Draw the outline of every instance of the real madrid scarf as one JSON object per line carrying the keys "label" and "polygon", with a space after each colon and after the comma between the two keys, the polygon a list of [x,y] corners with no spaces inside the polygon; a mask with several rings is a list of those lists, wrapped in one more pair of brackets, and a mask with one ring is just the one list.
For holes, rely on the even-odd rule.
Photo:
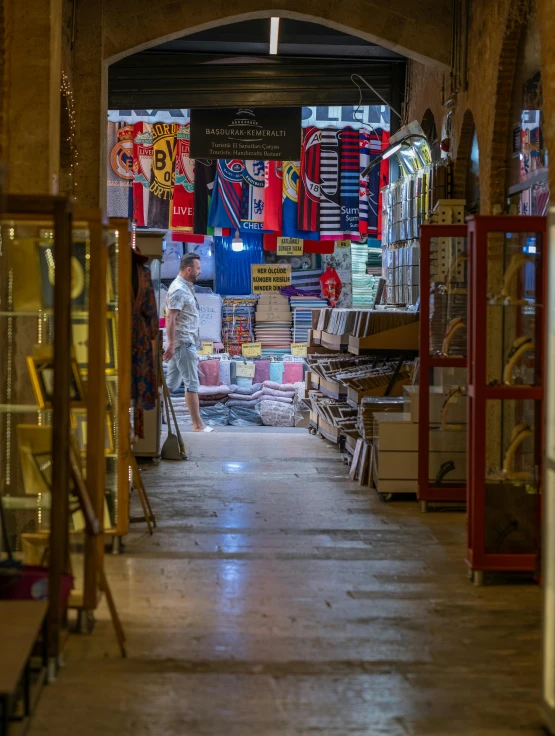
{"label": "real madrid scarf", "polygon": [[149,190],[152,170],[152,136],[151,131],[152,125],[144,122],[138,122],[133,125],[133,217],[138,227],[146,227],[148,219]]}
{"label": "real madrid scarf", "polygon": [[264,232],[265,189],[265,168],[264,161],[256,160],[246,160],[244,164],[242,188],[241,230],[252,232]]}
{"label": "real madrid scarf", "polygon": [[133,165],[133,130],[132,126],[119,122],[119,123],[108,122],[107,146],[108,158],[107,199],[107,211],[109,217],[119,217],[128,218],[132,216],[133,207],[132,200]]}
{"label": "real madrid scarf", "polygon": [[282,226],[282,163],[274,160],[265,161],[265,198],[264,221],[264,229],[268,231],[281,232]]}
{"label": "real madrid scarf", "polygon": [[175,180],[170,228],[175,231],[189,232],[193,230],[194,220],[194,183],[195,161],[189,158],[190,144],[190,124],[180,125],[177,136],[175,167]]}
{"label": "real madrid scarf", "polygon": [[319,240],[319,234],[317,233],[299,229],[298,224],[298,190],[300,178],[300,162],[296,161],[283,161],[283,192],[282,215],[282,233],[284,237],[304,239]]}
{"label": "real madrid scarf", "polygon": [[310,125],[305,131],[301,152],[300,180],[299,185],[298,225],[300,230],[318,231],[320,204],[320,184],[319,179],[322,130]]}
{"label": "real madrid scarf", "polygon": [[152,127],[153,154],[148,216],[148,226],[152,228],[168,229],[170,218],[170,208],[173,196],[173,191],[175,180],[175,171],[176,137],[179,127],[178,123],[154,123]]}
{"label": "real madrid scarf", "polygon": [[339,166],[340,146],[339,129],[331,127],[322,130],[320,173],[320,239],[325,240],[342,240],[340,193]]}
{"label": "real madrid scarf", "polygon": [[240,223],[242,196],[242,185],[244,164],[242,160],[218,160],[216,176],[210,207],[208,223],[210,227],[239,229]]}
{"label": "real madrid scarf", "polygon": [[359,132],[350,127],[346,127],[341,132],[340,136],[341,144],[340,149],[341,153],[340,182],[341,228],[343,237],[352,240],[359,240],[359,190],[360,168],[359,145]]}

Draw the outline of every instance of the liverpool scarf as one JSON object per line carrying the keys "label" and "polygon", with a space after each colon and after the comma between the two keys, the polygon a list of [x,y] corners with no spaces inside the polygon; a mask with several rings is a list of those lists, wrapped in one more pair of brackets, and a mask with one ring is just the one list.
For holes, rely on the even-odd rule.
{"label": "liverpool scarf", "polygon": [[341,228],[340,184],[339,175],[340,139],[338,129],[330,127],[322,130],[321,147],[320,180],[320,239],[325,240],[337,240],[342,239],[343,235]]}
{"label": "liverpool scarf", "polygon": [[132,126],[121,123],[108,122],[107,150],[108,154],[107,201],[108,217],[120,217],[127,218],[132,216],[133,207],[132,198],[133,166],[133,130]]}
{"label": "liverpool scarf", "polygon": [[175,123],[161,123],[152,124],[153,154],[148,215],[148,226],[152,228],[168,229],[170,222],[170,209],[173,197],[175,178],[175,159],[177,139],[179,124]]}
{"label": "liverpool scarf", "polygon": [[133,217],[138,227],[145,227],[148,223],[148,214],[149,192],[152,170],[152,164],[153,144],[151,131],[152,125],[142,122],[138,122],[133,125]]}
{"label": "liverpool scarf", "polygon": [[320,203],[320,184],[319,180],[320,164],[321,142],[322,131],[313,125],[305,129],[301,153],[300,178],[299,186],[298,225],[300,230],[318,231]]}
{"label": "liverpool scarf", "polygon": [[239,229],[240,223],[242,196],[242,187],[244,164],[242,160],[218,160],[216,176],[209,214],[209,226],[216,228],[226,228]]}
{"label": "liverpool scarf", "polygon": [[171,223],[171,229],[175,231],[192,231],[194,223],[194,175],[195,167],[194,160],[189,158],[190,142],[190,124],[188,123],[179,127],[177,135],[176,157],[175,164],[175,181],[173,199]]}
{"label": "liverpool scarf", "polygon": [[340,163],[340,181],[341,229],[344,238],[351,240],[359,240],[359,190],[360,168],[359,133],[351,127],[347,127],[342,130],[340,137],[341,144],[340,149],[341,154]]}
{"label": "liverpool scarf", "polygon": [[272,160],[265,162],[265,188],[264,229],[268,231],[281,232],[282,224],[282,189],[283,185],[282,181],[283,175],[282,163],[277,161]]}

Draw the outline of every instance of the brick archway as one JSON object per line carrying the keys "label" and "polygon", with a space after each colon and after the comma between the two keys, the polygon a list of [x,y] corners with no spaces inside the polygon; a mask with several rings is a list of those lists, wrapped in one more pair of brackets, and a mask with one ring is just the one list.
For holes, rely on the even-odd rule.
{"label": "brick archway", "polygon": [[456,199],[464,199],[466,196],[466,181],[473,139],[476,130],[474,118],[472,111],[467,109],[464,114],[459,139],[454,169],[453,196]]}
{"label": "brick archway", "polygon": [[491,136],[489,143],[489,155],[485,161],[482,179],[485,191],[483,199],[487,204],[487,213],[491,213],[496,205],[500,205],[503,210],[507,192],[506,184],[508,167],[507,163],[508,147],[510,134],[512,94],[519,48],[525,26],[525,10],[529,6],[530,0],[518,0],[509,6],[500,55],[494,104],[494,115]]}

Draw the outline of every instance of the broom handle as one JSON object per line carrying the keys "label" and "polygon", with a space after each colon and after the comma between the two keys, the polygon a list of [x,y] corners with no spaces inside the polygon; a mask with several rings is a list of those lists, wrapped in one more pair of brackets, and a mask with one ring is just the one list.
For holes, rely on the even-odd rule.
{"label": "broom handle", "polygon": [[163,365],[161,355],[159,360],[160,366],[160,372],[162,384],[164,400],[165,404],[168,424],[168,429],[171,429],[170,420],[170,408],[175,428],[175,433],[177,437],[181,452],[185,453],[184,445],[176,417],[174,408],[171,399],[163,371]]}

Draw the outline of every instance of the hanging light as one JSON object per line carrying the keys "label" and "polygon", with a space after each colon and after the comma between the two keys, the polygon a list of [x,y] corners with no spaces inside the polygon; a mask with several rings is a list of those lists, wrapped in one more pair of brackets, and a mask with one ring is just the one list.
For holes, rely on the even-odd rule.
{"label": "hanging light", "polygon": [[232,241],[231,247],[234,252],[240,252],[244,250],[244,244],[242,238],[240,237],[239,230],[235,230],[235,236]]}
{"label": "hanging light", "polygon": [[278,51],[279,28],[280,18],[278,17],[271,17],[270,34],[270,49],[269,51],[270,55],[277,55]]}

